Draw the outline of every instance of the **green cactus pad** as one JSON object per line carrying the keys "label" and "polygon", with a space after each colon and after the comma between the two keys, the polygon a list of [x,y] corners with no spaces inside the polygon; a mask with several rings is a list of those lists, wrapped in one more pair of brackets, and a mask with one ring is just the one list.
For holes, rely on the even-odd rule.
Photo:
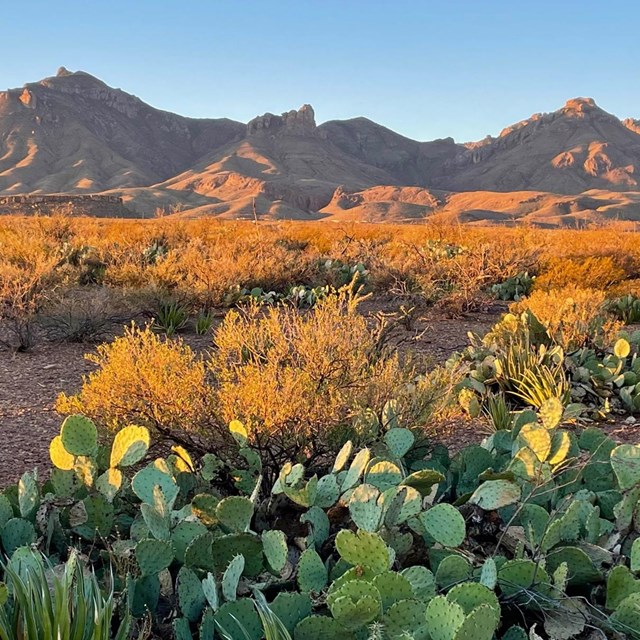
{"label": "green cactus pad", "polygon": [[280,592],[269,606],[272,611],[282,622],[289,633],[293,634],[296,627],[300,622],[312,614],[312,601],[308,594],[304,593]]}
{"label": "green cactus pad", "polygon": [[207,575],[202,581],[202,589],[209,606],[213,612],[217,611],[220,605],[220,599],[218,589],[218,585],[214,574],[209,571]]}
{"label": "green cactus pad", "polygon": [[366,473],[366,482],[382,491],[384,491],[392,487],[399,485],[403,478],[402,470],[395,464],[387,460],[378,459],[371,462]]}
{"label": "green cactus pad", "polygon": [[159,540],[168,540],[170,537],[170,516],[159,512],[154,506],[144,503],[140,505],[141,513],[147,528],[153,537]]}
{"label": "green cactus pad", "polygon": [[359,566],[370,569],[374,574],[386,572],[389,567],[389,550],[383,539],[377,534],[364,531],[359,531],[355,533],[349,530],[340,530],[336,537],[335,545],[341,557],[350,564],[355,566]]}
{"label": "green cactus pad", "polygon": [[318,550],[329,537],[330,529],[330,523],[327,514],[319,507],[315,505],[299,518],[301,523],[306,523],[309,527],[309,536],[307,540],[307,545],[313,544]]}
{"label": "green cactus pad", "polygon": [[4,550],[7,556],[11,557],[15,551],[19,547],[31,545],[36,541],[36,532],[32,523],[21,518],[12,518],[6,522],[3,528],[1,537]]}
{"label": "green cactus pad", "polygon": [[403,485],[415,488],[423,496],[427,496],[431,493],[433,486],[445,480],[444,475],[437,471],[432,469],[422,469],[411,474],[404,479],[400,484]]}
{"label": "green cactus pad", "polygon": [[178,572],[176,589],[180,608],[184,616],[192,622],[197,621],[200,617],[205,606],[206,602],[201,582],[196,573],[187,567],[183,566]]}
{"label": "green cactus pad", "polygon": [[157,574],[170,566],[175,556],[173,547],[170,543],[152,539],[139,541],[136,546],[135,551],[136,559],[141,570],[143,576]]}
{"label": "green cactus pad", "polygon": [[297,579],[300,589],[305,592],[320,592],[325,588],[328,578],[327,570],[318,553],[313,549],[307,549],[300,556],[297,567]]}
{"label": "green cactus pad", "polygon": [[413,598],[424,601],[427,601],[436,595],[436,586],[435,577],[431,571],[425,567],[418,565],[403,569],[401,574],[411,585],[413,593]]}
{"label": "green cactus pad", "polygon": [[454,640],[457,632],[462,625],[465,619],[465,615],[461,606],[449,600],[443,596],[436,596],[428,603],[426,613],[426,620],[431,640]]}
{"label": "green cactus pad", "polygon": [[485,560],[482,566],[480,578],[480,583],[486,587],[490,589],[494,589],[497,583],[497,568],[495,560],[491,557],[490,557]]}
{"label": "green cactus pad", "polygon": [[372,582],[373,586],[377,589],[380,594],[383,611],[385,611],[394,604],[402,600],[409,600],[414,598],[412,586],[408,579],[399,573],[389,571],[375,576]]}
{"label": "green cactus pad", "polygon": [[610,461],[619,484],[621,490],[631,489],[640,485],[640,446],[624,444],[616,447],[611,453]]}
{"label": "green cactus pad", "polygon": [[314,502],[315,506],[325,509],[332,507],[337,501],[340,495],[340,491],[336,476],[333,474],[327,474],[319,479],[317,484],[315,501]]}
{"label": "green cactus pad", "polygon": [[499,624],[499,612],[497,619],[491,605],[482,604],[466,616],[462,624],[458,629],[455,635],[455,640],[492,640],[495,632]]}
{"label": "green cactus pad", "polygon": [[8,521],[14,517],[13,509],[9,500],[4,495],[0,494],[0,531]]}
{"label": "green cactus pad", "polygon": [[546,461],[551,449],[551,435],[548,429],[542,426],[534,425],[524,425],[518,435],[518,440],[532,451],[540,462]]}
{"label": "green cactus pad", "polygon": [[254,577],[260,573],[263,569],[263,555],[261,539],[256,535],[249,533],[241,533],[237,534],[231,534],[215,538],[212,545],[212,551],[215,564],[218,571],[222,573],[234,556],[240,554],[244,556],[245,560],[244,574],[248,577]]}
{"label": "green cactus pad", "polygon": [[128,467],[136,464],[142,460],[147,453],[150,443],[150,437],[148,429],[144,427],[131,425],[124,428],[116,433],[112,446],[110,458],[110,467]]}
{"label": "green cactus pad", "polygon": [[380,495],[380,491],[375,487],[369,484],[363,484],[356,487],[351,494],[349,501],[349,509],[351,517],[356,526],[364,531],[373,532],[377,531],[380,525],[383,511],[382,505],[379,501]]}
{"label": "green cactus pad", "polygon": [[410,430],[402,428],[392,428],[387,431],[384,436],[384,441],[391,454],[397,458],[401,458],[405,456],[414,444],[415,440],[415,436]]}
{"label": "green cactus pad", "polygon": [[630,567],[632,572],[636,573],[640,572],[640,538],[636,538],[632,544],[630,556]]}
{"label": "green cactus pad", "polygon": [[49,451],[50,458],[55,467],[62,470],[72,470],[74,467],[75,456],[66,450],[62,441],[62,437],[59,435],[52,439],[50,444]]}
{"label": "green cactus pad", "polygon": [[564,411],[564,407],[561,401],[557,398],[548,398],[540,407],[538,411],[538,415],[545,429],[554,429],[559,425],[562,419]]}
{"label": "green cactus pad", "polygon": [[558,465],[564,462],[571,450],[572,444],[572,439],[568,432],[563,430],[558,430],[552,435],[551,448],[547,460],[548,463],[553,466]]}
{"label": "green cactus pad", "polygon": [[325,616],[313,615],[302,620],[295,628],[294,635],[294,640],[354,640],[354,636],[337,622],[333,619]]}
{"label": "green cactus pad", "polygon": [[263,637],[263,631],[261,623],[252,600],[245,598],[223,604],[214,616],[215,621],[219,629],[224,631],[230,638],[246,640],[261,640]]}
{"label": "green cactus pad", "polygon": [[79,481],[87,488],[92,488],[98,475],[98,467],[95,460],[91,457],[81,456],[77,456],[74,460],[74,471]]}
{"label": "green cactus pad", "polygon": [[507,597],[519,596],[523,590],[535,590],[545,593],[549,591],[550,579],[545,569],[531,560],[525,559],[516,559],[505,562],[499,569],[498,574],[498,583],[503,594]]}
{"label": "green cactus pad", "polygon": [[238,584],[245,567],[245,560],[243,555],[236,555],[231,561],[225,570],[222,579],[222,593],[224,597],[228,602],[235,601],[236,599]]}
{"label": "green cactus pad", "polygon": [[420,520],[423,525],[430,536],[439,543],[447,547],[456,547],[462,544],[466,535],[466,529],[465,520],[457,509],[450,504],[440,503],[420,515]]}
{"label": "green cactus pad", "polygon": [[616,610],[623,600],[632,594],[636,593],[640,593],[640,580],[635,579],[633,575],[627,567],[619,565],[611,570],[607,579],[606,602],[606,608],[610,610]]}
{"label": "green cactus pad", "polygon": [[72,470],[68,471],[55,468],[51,470],[50,481],[55,494],[60,497],[65,497],[67,498],[74,497],[79,488],[79,482],[75,472]]}
{"label": "green cactus pad", "polygon": [[21,517],[28,519],[32,518],[35,514],[40,503],[40,496],[37,479],[35,472],[25,472],[20,479],[18,485],[18,504]]}
{"label": "green cactus pad", "polygon": [[585,585],[598,582],[602,580],[602,574],[594,565],[592,561],[589,557],[583,550],[576,547],[563,547],[550,553],[547,557],[547,570],[552,573],[563,563],[567,563],[569,577],[568,584],[572,586]]}
{"label": "green cactus pad", "polygon": [[246,428],[242,422],[238,420],[232,420],[229,424],[229,431],[232,436],[240,446],[244,446],[248,440],[248,432]]}
{"label": "green cactus pad", "polygon": [[159,579],[157,575],[153,575],[134,579],[129,576],[127,580],[129,606],[133,615],[137,617],[141,617],[150,613],[155,613],[160,596],[161,589]]}
{"label": "green cactus pad", "polygon": [[174,640],[193,640],[193,637],[191,633],[189,622],[186,618],[175,618],[172,623],[173,634]]}
{"label": "green cactus pad", "polygon": [[370,450],[368,448],[364,448],[357,453],[352,462],[342,481],[341,490],[344,492],[354,487],[359,480],[368,464],[371,456]]}
{"label": "green cactus pad", "polygon": [[469,500],[469,503],[474,504],[487,511],[495,510],[517,503],[521,497],[521,491],[520,486],[515,483],[508,480],[500,479],[498,480],[490,480],[482,483],[475,491]]}
{"label": "green cactus pad", "polygon": [[67,452],[75,456],[93,456],[97,451],[97,430],[95,425],[92,421],[85,417],[80,415],[74,415],[66,418],[63,423],[61,429],[61,440],[64,447]]}
{"label": "green cactus pad", "polygon": [[428,629],[426,622],[426,603],[414,600],[402,600],[392,605],[384,616],[384,623],[385,631],[390,640],[396,640],[409,637],[415,640],[428,640],[429,636]]}
{"label": "green cactus pad", "polygon": [[523,628],[518,626],[512,626],[504,633],[502,640],[529,640],[529,636]]}
{"label": "green cactus pad", "polygon": [[640,593],[633,593],[626,597],[618,606],[615,611],[611,616],[611,620],[614,624],[615,628],[623,634],[632,637],[637,637],[640,632]]}
{"label": "green cactus pad", "polygon": [[114,510],[112,505],[101,495],[86,497],[81,503],[84,509],[86,516],[86,520],[82,523],[74,527],[74,531],[79,535],[89,540],[93,539],[97,536],[107,538],[111,532],[114,521]]}
{"label": "green cactus pad", "polygon": [[277,574],[280,574],[286,565],[287,560],[288,550],[286,535],[281,530],[268,530],[263,532],[261,536],[264,554],[266,560],[270,569]]}
{"label": "green cactus pad", "polygon": [[95,487],[109,502],[113,502],[113,500],[121,488],[123,481],[123,476],[121,470],[114,468],[109,468],[95,480]]}
{"label": "green cactus pad", "polygon": [[616,520],[615,524],[617,529],[623,531],[627,529],[631,526],[634,516],[635,510],[640,500],[640,487],[629,491],[623,495],[622,499],[613,508],[613,509]]}
{"label": "green cactus pad", "polygon": [[471,572],[471,566],[465,558],[456,554],[451,554],[441,560],[437,567],[435,574],[435,580],[437,585],[444,589],[470,578]]}
{"label": "green cactus pad", "polygon": [[212,527],[218,525],[217,507],[219,500],[214,495],[204,493],[206,494],[197,494],[192,500],[191,504],[193,515],[195,515],[202,524],[208,527]]}
{"label": "green cactus pad", "polygon": [[175,551],[176,558],[182,563],[184,563],[185,552],[188,546],[199,536],[207,533],[207,528],[200,522],[186,520],[178,523],[171,534],[171,538]]}
{"label": "green cactus pad", "polygon": [[[376,574],[370,570],[359,566],[350,568],[337,577],[332,574],[331,579],[332,581],[327,592],[327,601],[334,599],[341,588],[347,583],[358,581],[363,581],[369,583],[371,583]],[[344,563],[341,559],[339,562]]]}
{"label": "green cactus pad", "polygon": [[208,453],[202,457],[201,463],[202,463],[200,472],[203,478],[206,482],[210,482],[216,478],[220,471],[224,468],[224,464],[216,454]]}
{"label": "green cactus pad", "polygon": [[380,615],[380,602],[370,596],[366,596],[354,601],[350,597],[344,596],[336,600],[331,608],[332,614],[338,623],[345,628],[351,630],[356,630],[361,629]]}
{"label": "green cactus pad", "polygon": [[487,587],[481,584],[473,582],[466,582],[454,586],[447,594],[447,599],[460,605],[467,616],[481,605],[485,605],[489,606],[494,615],[495,628],[500,623],[501,608],[497,597],[493,591]]}
{"label": "green cactus pad", "polygon": [[155,500],[154,495],[154,487],[159,486],[167,503],[171,505],[178,495],[179,489],[172,476],[160,470],[155,465],[151,464],[141,470],[133,477],[131,485],[134,492],[142,502],[149,504],[154,504]]}
{"label": "green cactus pad", "polygon": [[336,474],[344,469],[348,461],[351,456],[353,449],[353,444],[351,441],[347,441],[343,446],[340,451],[336,457],[332,470],[332,473]]}
{"label": "green cactus pad", "polygon": [[249,498],[241,496],[231,496],[222,500],[217,504],[216,511],[217,518],[220,524],[231,533],[241,533],[248,530],[253,516],[254,506],[252,502]]}
{"label": "green cactus pad", "polygon": [[418,515],[422,509],[422,497],[418,490],[412,487],[406,486],[398,486],[386,490],[382,496],[382,500],[384,507],[384,522],[389,527],[395,527]]}
{"label": "green cactus pad", "polygon": [[185,565],[193,569],[202,569],[208,571],[213,571],[217,568],[213,553],[212,547],[214,539],[213,535],[208,531],[196,537],[189,543],[184,552],[184,561]]}

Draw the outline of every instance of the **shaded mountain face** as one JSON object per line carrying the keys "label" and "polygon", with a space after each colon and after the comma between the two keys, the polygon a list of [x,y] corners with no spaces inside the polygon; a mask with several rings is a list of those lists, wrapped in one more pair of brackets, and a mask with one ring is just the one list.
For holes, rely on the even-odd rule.
{"label": "shaded mountain face", "polygon": [[107,189],[148,185],[164,180],[188,167],[204,154],[244,134],[245,125],[229,120],[202,120],[186,118],[152,108],[137,98],[120,90],[111,88],[91,75],[81,72],[71,73],[62,68],[57,76],[27,85],[23,88],[0,93],[0,190],[8,193],[98,191]]}
{"label": "shaded mountain face", "polygon": [[439,177],[443,177],[447,164],[465,150],[464,146],[457,144],[450,138],[428,142],[418,142],[398,134],[365,118],[356,118],[342,121],[336,120],[324,123],[319,128],[329,139],[345,153],[366,163],[380,168],[392,175],[398,183],[413,186],[425,186]]}
{"label": "shaded mountain face", "polygon": [[244,217],[410,221],[433,217],[479,222],[511,223],[521,219],[544,225],[617,218],[640,219],[640,120],[629,119],[622,121],[601,109],[590,98],[575,98],[556,112],[535,115],[503,130],[499,137],[461,145],[449,138],[427,142],[411,140],[365,118],[331,121],[318,126],[311,105],[279,115],[267,113],[244,124],[225,119],[193,119],[158,110],[88,74],[60,69],[57,76],[0,93],[0,196],[12,194],[99,193],[123,197],[130,211],[146,215],[160,208],[187,215],[211,215],[232,218]]}
{"label": "shaded mountain face", "polygon": [[640,135],[636,120],[623,121],[600,109],[591,98],[577,98],[568,101],[562,109],[548,114],[538,114],[503,130],[498,138],[489,138],[479,143],[467,145],[465,150],[447,163],[444,177],[435,177],[431,185],[456,191],[490,190],[499,191],[535,190],[566,194],[575,194],[592,189],[608,189],[618,191],[637,190],[640,179]]}

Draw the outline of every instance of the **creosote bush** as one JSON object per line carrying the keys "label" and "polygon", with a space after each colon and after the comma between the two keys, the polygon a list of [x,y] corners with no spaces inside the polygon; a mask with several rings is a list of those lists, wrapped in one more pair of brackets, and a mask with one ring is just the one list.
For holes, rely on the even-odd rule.
{"label": "creosote bush", "polygon": [[160,337],[149,328],[141,329],[132,326],[120,337],[97,348],[97,353],[85,356],[99,368],[87,376],[80,392],[76,395],[61,394],[57,402],[57,410],[65,414],[83,412],[111,431],[116,431],[125,424],[132,422],[144,425],[161,434],[175,436],[184,433],[204,434],[210,426],[213,407],[213,392],[207,381],[205,362],[179,339],[170,340]]}
{"label": "creosote bush", "polygon": [[303,455],[315,457],[336,449],[349,437],[366,444],[379,430],[383,406],[395,398],[397,413],[414,424],[422,424],[430,409],[442,402],[455,384],[455,371],[444,370],[419,376],[411,362],[403,362],[384,347],[386,330],[374,327],[356,310],[358,299],[348,287],[321,300],[306,313],[285,305],[266,309],[255,304],[240,311],[231,311],[213,334],[214,349],[204,357],[197,356],[182,340],[162,339],[150,329],[131,328],[111,343],[99,346],[96,354],[87,357],[100,368],[86,377],[80,393],[60,396],[56,407],[62,414],[83,413],[113,432],[128,422],[145,425],[166,437],[218,443],[227,431],[218,427],[238,418],[246,424],[252,444],[278,461]]}
{"label": "creosote bush", "polygon": [[511,306],[513,313],[519,313],[527,309],[531,311],[540,322],[545,325],[555,343],[570,351],[592,344],[605,342],[620,329],[620,325],[612,321],[608,316],[605,293],[601,290],[585,288],[574,285],[548,291],[537,290],[521,301]]}
{"label": "creosote bush", "polygon": [[310,312],[304,313],[283,306],[265,310],[254,304],[244,311],[231,311],[214,335],[215,349],[209,364],[216,385],[216,408],[225,423],[237,417],[247,426],[251,439],[260,447],[276,448],[278,457],[287,452],[294,455],[304,450],[311,455],[334,448],[351,433],[353,421],[363,426],[362,438],[366,441],[372,428],[364,414],[365,407],[379,412],[387,401],[394,397],[399,398],[400,412],[411,412],[416,420],[427,408],[420,403],[422,388],[419,384],[411,392],[408,385],[415,375],[411,366],[402,366],[397,356],[387,352],[376,332],[369,327],[366,319],[355,310],[359,300],[344,288],[341,293],[321,299]]}

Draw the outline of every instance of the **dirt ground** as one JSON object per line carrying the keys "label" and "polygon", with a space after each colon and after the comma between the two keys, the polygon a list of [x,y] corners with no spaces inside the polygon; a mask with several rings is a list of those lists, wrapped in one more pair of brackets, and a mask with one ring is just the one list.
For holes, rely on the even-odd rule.
{"label": "dirt ground", "polygon": [[[0,450],[0,487],[15,482],[24,471],[36,468],[44,474],[50,465],[48,454],[49,441],[59,432],[61,417],[53,410],[56,397],[62,392],[75,392],[81,387],[82,377],[92,371],[94,366],[83,357],[95,350],[95,344],[54,343],[41,341],[29,353],[15,353],[0,350],[0,424],[2,439]],[[393,335],[393,342],[399,343],[398,348],[405,352],[417,352],[440,362],[468,344],[468,332],[483,334],[495,323],[503,309],[496,306],[481,313],[471,313],[461,317],[453,317],[431,310],[420,313],[410,329],[398,328]],[[438,431],[442,440],[459,445],[478,439],[478,424],[458,423],[440,425]],[[638,441],[640,426],[620,423],[607,426],[617,439]],[[182,337],[198,352],[211,346],[211,338],[184,333]],[[362,313],[373,318],[379,312],[387,313],[388,306],[383,303],[370,303],[363,306]]]}

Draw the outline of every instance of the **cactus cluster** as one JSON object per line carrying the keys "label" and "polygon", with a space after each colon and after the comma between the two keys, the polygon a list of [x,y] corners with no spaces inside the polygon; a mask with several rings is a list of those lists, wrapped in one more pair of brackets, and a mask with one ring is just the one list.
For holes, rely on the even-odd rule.
{"label": "cactus cluster", "polygon": [[383,638],[393,640],[517,640],[544,635],[551,640],[569,640],[595,624],[609,633],[640,637],[640,446],[619,445],[593,426],[577,434],[565,426],[571,415],[559,399],[548,399],[536,410],[514,412],[507,428],[452,455],[440,446],[418,451],[414,431],[402,427],[393,402],[377,417],[378,439],[360,450],[347,441],[332,462],[308,469],[306,464],[291,461],[280,468],[271,491],[265,492],[262,463],[243,424],[231,422],[228,455],[205,454],[199,460],[177,445],[166,458],[149,459],[149,431],[129,425],[104,444],[94,424],[80,415],[66,419],[50,448],[55,470],[43,485],[36,474],[25,474],[17,485],[0,495],[0,539],[3,551],[16,565],[26,558],[26,547],[37,545],[50,554],[63,558],[72,546],[81,546],[93,562],[118,569],[115,579],[121,604],[136,618],[147,618],[160,627],[169,619],[175,639],[263,638],[265,621],[274,620],[295,640]]}

